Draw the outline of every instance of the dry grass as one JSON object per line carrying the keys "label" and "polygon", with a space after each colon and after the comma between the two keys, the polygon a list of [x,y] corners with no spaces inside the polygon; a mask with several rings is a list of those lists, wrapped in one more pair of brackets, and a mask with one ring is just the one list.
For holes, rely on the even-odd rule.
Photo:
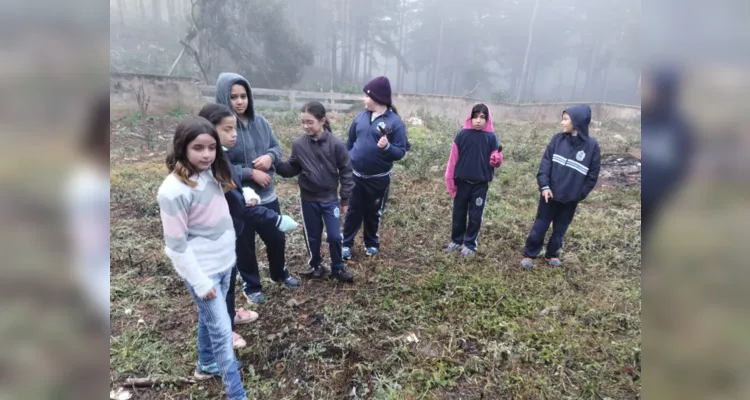
{"label": "dry grass", "polygon": [[[456,125],[425,115],[425,127],[409,128],[414,150],[395,170],[390,204],[382,225],[382,255],[366,261],[358,248],[351,268],[357,284],[346,286],[330,281],[304,281],[303,287],[294,291],[274,285],[262,270],[268,302],[259,308],[260,321],[239,329],[250,345],[236,354],[244,363],[242,376],[250,398],[365,398],[388,399],[452,398],[541,399],[624,399],[640,397],[640,185],[612,181],[597,190],[582,204],[567,235],[564,250],[565,268],[552,269],[540,264],[531,272],[520,268],[521,249],[533,221],[537,196],[535,174],[540,155],[556,126],[522,123],[495,126],[506,149],[506,162],[491,185],[477,257],[466,263],[440,253],[449,240],[451,202],[441,176]],[[118,135],[113,154],[111,197],[112,301],[111,384],[115,388],[128,377],[190,375],[196,358],[196,313],[186,290],[161,251],[163,244],[154,193],[164,176],[162,138],[149,144],[125,136],[124,132],[144,133],[143,129],[168,136],[178,114],[149,121],[134,118],[114,124]],[[221,396],[221,381],[194,385],[172,385],[136,391],[140,399],[212,399]],[[605,154],[623,154],[639,145],[639,133],[631,128],[604,123],[597,134]],[[288,146],[299,131],[294,113],[269,118],[288,155]],[[299,230],[288,237],[288,263],[293,272],[302,271],[306,258],[302,234]],[[282,211],[299,216],[295,180],[278,180]],[[335,117],[334,130],[342,135],[351,116]],[[291,297],[302,303],[294,308],[286,304]],[[410,333],[418,342],[407,340]]]}

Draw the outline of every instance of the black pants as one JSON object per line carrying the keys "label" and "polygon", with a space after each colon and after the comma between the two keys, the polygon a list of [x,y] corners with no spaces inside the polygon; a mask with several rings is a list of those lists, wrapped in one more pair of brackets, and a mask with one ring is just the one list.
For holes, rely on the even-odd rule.
{"label": "black pants", "polygon": [[[256,255],[255,238],[256,232],[260,236],[266,247],[271,279],[276,282],[283,282],[289,275],[285,265],[285,234],[279,230],[272,224],[256,225],[247,222],[237,241],[237,268],[242,279],[244,292],[248,294],[260,292],[262,288]],[[279,202],[277,200],[264,205],[258,205],[255,207],[266,207],[280,214]]]}
{"label": "black pants", "polygon": [[340,226],[340,210],[338,201],[324,203],[303,201],[301,209],[302,215],[304,232],[309,256],[308,263],[311,268],[318,268],[321,264],[321,254],[320,250],[322,242],[322,232],[325,224],[331,260],[331,268],[334,270],[340,270],[345,266],[342,257],[342,238]]}
{"label": "black pants", "polygon": [[227,308],[231,323],[231,328],[233,332],[235,327],[234,320],[236,314],[235,305],[235,289],[237,278],[237,268],[233,267],[231,272],[230,283],[227,294],[226,300]]}
{"label": "black pants", "polygon": [[478,244],[478,237],[480,229],[488,190],[488,182],[479,182],[473,183],[456,179],[457,192],[453,202],[452,224],[451,237],[452,242],[476,251]]}
{"label": "black pants", "polygon": [[523,256],[533,259],[537,257],[541,251],[546,233],[551,223],[553,224],[553,230],[546,249],[545,258],[559,258],[559,251],[563,243],[563,237],[574,217],[578,202],[566,203],[561,203],[551,199],[547,203],[542,195],[540,198],[537,214],[533,227],[526,241]]}
{"label": "black pants", "polygon": [[352,248],[354,244],[354,239],[360,228],[364,224],[364,241],[365,247],[370,247],[379,248],[379,238],[378,233],[381,217],[390,183],[390,176],[365,179],[354,176],[355,187],[352,196],[349,202],[349,207],[345,218],[343,246],[345,247]]}

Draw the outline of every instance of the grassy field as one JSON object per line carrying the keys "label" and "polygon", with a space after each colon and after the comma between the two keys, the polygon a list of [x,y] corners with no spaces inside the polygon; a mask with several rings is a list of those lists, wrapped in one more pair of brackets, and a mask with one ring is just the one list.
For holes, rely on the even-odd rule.
{"label": "grassy field", "polygon": [[[373,398],[378,399],[631,399],[639,397],[641,385],[640,175],[632,173],[640,140],[639,130],[610,122],[598,125],[592,134],[599,139],[605,163],[600,185],[580,207],[562,249],[565,267],[553,269],[539,262],[531,272],[520,268],[521,251],[535,214],[538,193],[535,178],[541,152],[558,126],[520,122],[495,125],[505,149],[505,162],[490,187],[477,257],[464,263],[440,251],[449,241],[451,202],[443,181],[444,167],[457,125],[423,114],[424,126],[408,128],[414,150],[395,168],[389,206],[381,226],[382,254],[374,259],[364,259],[360,236],[350,269],[355,275],[355,285],[305,280],[300,290],[285,289],[269,281],[267,268],[261,270],[268,301],[258,308],[259,321],[239,328],[249,345],[236,353],[243,362],[242,376],[250,398],[297,399]],[[110,383],[113,390],[130,377],[190,377],[196,360],[196,311],[186,290],[165,256],[155,193],[166,173],[162,158],[180,112],[156,118],[132,117],[113,123],[111,190],[111,300]],[[196,384],[172,382],[131,391],[140,399],[213,399],[222,397],[221,381]],[[295,113],[268,117],[288,157],[290,143],[300,131]],[[287,264],[298,277],[307,257],[301,228],[287,237]],[[277,179],[282,211],[300,217],[296,180]],[[335,115],[334,131],[343,136],[352,115]],[[261,243],[257,257],[265,261],[265,251]]]}

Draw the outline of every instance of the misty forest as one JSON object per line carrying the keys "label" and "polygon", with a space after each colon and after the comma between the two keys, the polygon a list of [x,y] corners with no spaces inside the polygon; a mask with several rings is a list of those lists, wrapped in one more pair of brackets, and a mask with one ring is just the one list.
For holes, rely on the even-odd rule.
{"label": "misty forest", "polygon": [[640,69],[639,50],[641,2],[632,0],[380,0],[111,0],[111,66],[113,71],[197,77],[212,85],[219,72],[232,70],[247,76],[255,87],[281,89],[359,93],[363,83],[377,75],[389,75],[395,92],[434,94],[468,97],[498,102],[521,102],[577,101],[639,104]]}

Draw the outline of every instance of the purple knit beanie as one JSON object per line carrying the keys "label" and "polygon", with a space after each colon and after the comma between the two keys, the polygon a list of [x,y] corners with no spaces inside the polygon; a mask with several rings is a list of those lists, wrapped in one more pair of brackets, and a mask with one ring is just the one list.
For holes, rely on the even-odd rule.
{"label": "purple knit beanie", "polygon": [[363,87],[363,92],[378,103],[384,105],[389,106],[392,104],[391,95],[391,88],[389,80],[386,76],[380,76],[373,79]]}

